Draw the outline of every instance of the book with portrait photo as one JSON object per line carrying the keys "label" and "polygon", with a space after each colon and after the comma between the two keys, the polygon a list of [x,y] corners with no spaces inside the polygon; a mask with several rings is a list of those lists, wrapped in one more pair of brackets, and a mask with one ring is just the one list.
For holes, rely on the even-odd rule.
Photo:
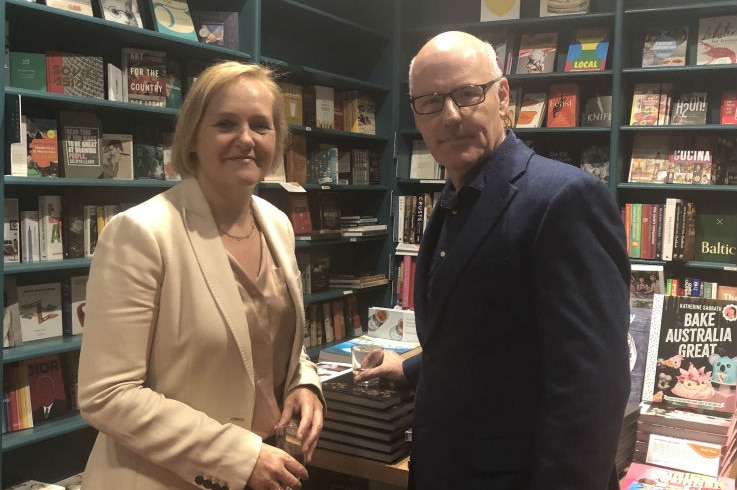
{"label": "book with portrait photo", "polygon": [[104,133],[102,143],[102,173],[101,178],[110,179],[131,180],[134,178],[133,157],[133,138],[131,134],[120,134]]}
{"label": "book with portrait photo", "polygon": [[47,420],[59,417],[68,412],[68,404],[62,370],[60,354],[53,354],[20,361],[21,365],[27,368],[31,399],[33,421],[35,426]]}
{"label": "book with portrait photo", "polygon": [[141,18],[138,0],[99,0],[100,10],[104,19],[117,23],[127,25],[133,27],[144,28],[143,23]]}

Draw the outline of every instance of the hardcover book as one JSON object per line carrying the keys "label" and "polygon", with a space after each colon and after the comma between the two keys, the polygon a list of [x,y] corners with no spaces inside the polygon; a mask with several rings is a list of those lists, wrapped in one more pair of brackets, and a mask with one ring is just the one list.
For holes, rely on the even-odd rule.
{"label": "hardcover book", "polygon": [[698,409],[706,413],[714,412],[732,414],[735,409],[735,387],[737,383],[737,346],[733,341],[737,333],[737,306],[733,302],[695,297],[655,295],[653,305],[647,358],[643,388],[643,401],[649,403],[661,403],[667,407]]}
{"label": "hardcover book", "polygon": [[635,135],[630,162],[630,166],[628,182],[651,182],[664,183],[673,178],[670,166],[669,158],[672,142],[669,134],[648,134],[640,133]]}
{"label": "hardcover book", "polygon": [[17,198],[4,198],[4,231],[3,235],[4,245],[4,263],[16,263],[21,261],[21,236],[19,227],[20,221],[19,209],[18,204],[19,202]]}
{"label": "hardcover book", "polygon": [[685,485],[691,490],[735,490],[734,479],[726,477],[711,477],[706,475],[657,466],[643,463],[634,462],[631,463],[621,484],[622,490],[632,490],[648,488],[648,486],[664,490],[683,490]]}
{"label": "hardcover book", "polygon": [[403,354],[413,350],[419,346],[419,342],[406,342],[399,340],[395,340],[368,335],[361,335],[352,338],[340,343],[321,349],[319,356],[319,361],[346,362],[350,362],[351,352],[351,346],[357,344],[375,344],[380,346],[385,349],[390,349],[399,354]]}
{"label": "hardcover book", "polygon": [[308,197],[307,193],[290,193],[287,195],[288,201],[288,213],[294,229],[294,234],[307,234],[312,233],[313,229],[309,208]]}
{"label": "hardcover book", "polygon": [[83,15],[90,16],[94,16],[92,6],[91,0],[45,0],[45,4],[50,7],[56,8]]}
{"label": "hardcover book", "polygon": [[117,23],[140,28],[144,28],[139,9],[138,0],[99,0],[99,5],[104,19]]}
{"label": "hardcover book", "polygon": [[308,171],[307,170],[307,139],[305,134],[290,132],[288,146],[285,152],[285,177],[287,182],[306,183]]}
{"label": "hardcover book", "polygon": [[17,285],[18,300],[20,313],[20,322],[23,342],[63,336],[61,292],[60,283],[43,283],[45,284]]}
{"label": "hardcover book", "polygon": [[609,177],[609,147],[595,145],[591,145],[584,148],[581,153],[580,169],[592,174],[596,177],[603,183],[608,183]]}
{"label": "hardcover book", "polygon": [[649,424],[657,425],[726,436],[733,432],[737,421],[737,417],[730,417],[701,413],[670,407],[663,407],[658,405],[642,404],[641,407],[638,422]]}
{"label": "hardcover book", "polygon": [[19,361],[28,371],[28,378],[30,390],[33,421],[35,426],[47,420],[59,417],[68,411],[68,405],[62,371],[60,354],[52,354],[45,356]]}
{"label": "hardcover book", "polygon": [[12,347],[22,345],[22,333],[20,323],[20,314],[16,281],[16,275],[6,275],[4,278],[4,300],[3,323],[3,347]]}
{"label": "hardcover book", "polygon": [[126,102],[162,107],[166,107],[166,91],[167,81],[166,77],[167,61],[166,52],[137,48],[123,48],[121,53],[123,78],[123,97]]}
{"label": "hardcover book", "polygon": [[334,129],[334,90],[332,87],[320,85],[315,85],[313,86],[315,93],[315,103],[316,125],[318,128],[329,129]]}
{"label": "hardcover book", "polygon": [[709,262],[737,264],[737,214],[725,213],[713,214],[699,211],[696,215],[696,237],[695,260]]}
{"label": "hardcover book", "polygon": [[21,258],[22,262],[35,262],[40,261],[40,244],[39,225],[38,210],[33,211],[20,211],[21,223],[21,231],[22,235],[21,240],[22,249]]}
{"label": "hardcover book", "polygon": [[230,11],[192,10],[191,14],[195,30],[199,41],[206,44],[220,46],[236,51],[239,50],[239,23],[238,12]]}
{"label": "hardcover book", "polygon": [[316,184],[337,184],[338,180],[338,160],[339,154],[337,146],[331,146],[326,148],[314,151],[309,157],[307,164],[307,183]]}
{"label": "hardcover book", "polygon": [[375,101],[371,95],[358,91],[343,91],[343,113],[346,131],[372,135],[376,134],[376,114]]}
{"label": "hardcover book", "polygon": [[563,84],[554,84],[549,87],[548,92],[548,97],[546,127],[574,127],[578,126],[579,112],[579,87],[577,83],[567,83]]}
{"label": "hardcover book", "polygon": [[101,178],[110,179],[132,180],[134,178],[133,161],[133,138],[131,134],[121,134],[103,133],[102,138],[102,173]]}
{"label": "hardcover book", "polygon": [[57,121],[53,119],[33,117],[27,117],[26,121],[27,137],[26,135],[27,147],[27,176],[53,177],[59,177],[59,142],[57,130]]}
{"label": "hardcover book", "polygon": [[198,38],[195,32],[194,24],[190,13],[189,6],[186,0],[151,0],[151,6],[155,22],[156,30],[161,33],[197,42]]}
{"label": "hardcover book", "polygon": [[515,127],[522,128],[536,128],[541,127],[544,118],[547,100],[547,94],[544,92],[531,92],[523,95],[520,105],[519,113]]}
{"label": "hardcover book", "polygon": [[117,66],[111,63],[106,63],[107,71],[107,99],[113,101],[124,101],[123,84],[123,77],[122,70]]}
{"label": "hardcover book", "polygon": [[551,32],[549,33],[527,33],[521,35],[518,57],[517,74],[527,74],[548,73],[553,72],[556,58],[558,36],[557,32]]}
{"label": "hardcover book", "polygon": [[75,275],[68,278],[68,280],[62,284],[63,310],[64,315],[63,322],[63,329],[64,335],[79,335],[83,333],[85,320],[86,294],[87,275]]}
{"label": "hardcover book", "polygon": [[340,401],[364,407],[378,409],[386,409],[412,398],[413,393],[409,388],[402,386],[389,386],[389,384],[382,382],[374,385],[366,386],[355,384],[353,380],[353,373],[349,372],[326,381],[322,385],[324,395],[328,403],[332,400]]}
{"label": "hardcover book", "polygon": [[637,83],[634,88],[631,112],[630,125],[642,125],[653,126],[659,124],[659,117],[661,110],[661,83]]}
{"label": "hardcover book", "polygon": [[521,100],[522,94],[521,88],[514,89],[510,88],[508,108],[507,109],[507,113],[504,119],[504,128],[512,128],[516,127],[517,122],[520,109]]}
{"label": "hardcover book", "polygon": [[720,124],[737,124],[737,90],[727,90],[722,93],[721,97],[720,118]]}
{"label": "hardcover book", "polygon": [[582,14],[589,12],[589,0],[540,0],[540,9],[539,13],[540,17],[561,15]]}
{"label": "hardcover book", "polygon": [[302,116],[303,112],[302,101],[302,88],[300,85],[291,83],[280,83],[279,85],[282,91],[283,108],[287,123],[290,124],[302,125]]}
{"label": "hardcover book", "polygon": [[612,115],[612,96],[609,94],[604,95],[597,94],[586,100],[581,118],[581,126],[586,127],[610,127]]}
{"label": "hardcover book", "polygon": [[662,27],[654,26],[647,29],[644,38],[642,60],[641,67],[660,66],[682,66],[686,64],[686,59],[688,35],[689,30],[687,26],[674,26]]}
{"label": "hardcover book", "polygon": [[574,34],[569,46],[565,66],[565,72],[596,71],[600,71],[605,69],[609,45],[609,34],[607,28],[603,27],[588,27],[577,29]]}
{"label": "hardcover book", "polygon": [[102,122],[96,114],[91,112],[84,112],[62,111],[60,115],[61,135],[61,153],[65,178],[100,178],[103,174],[101,155],[103,133]]}
{"label": "hardcover book", "polygon": [[726,15],[724,16],[703,18],[699,19],[698,30],[697,59],[697,65],[721,64],[737,64],[737,15]]}
{"label": "hardcover book", "polygon": [[165,175],[163,155],[163,146],[160,144],[155,144],[144,142],[134,142],[133,146],[134,158],[134,179],[146,179],[165,180]]}
{"label": "hardcover book", "polygon": [[412,150],[410,158],[410,166],[409,179],[438,179],[440,176],[440,165],[431,154],[424,140],[415,138],[412,142]]}
{"label": "hardcover book", "polygon": [[521,0],[481,0],[480,5],[480,22],[512,19],[520,19],[520,4]]}
{"label": "hardcover book", "polygon": [[47,91],[68,95],[105,99],[105,79],[103,73],[103,58],[99,56],[92,56],[53,51],[46,51],[46,57]]}
{"label": "hardcover book", "polygon": [[40,256],[41,260],[62,260],[64,257],[64,253],[62,229],[62,198],[58,195],[38,195],[40,248]]}
{"label": "hardcover book", "polygon": [[9,163],[9,172],[7,166],[4,173],[15,176],[28,176],[27,163],[28,150],[27,143],[27,119],[22,110],[22,103],[20,94],[11,95],[6,93],[5,98],[5,109],[4,113],[5,129],[6,158]]}
{"label": "hardcover book", "polygon": [[43,53],[33,53],[10,51],[10,85],[14,87],[33,90],[46,91],[46,55]]}
{"label": "hardcover book", "polygon": [[320,433],[320,439],[337,443],[370,450],[388,454],[392,454],[401,449],[404,449],[406,455],[409,451],[409,446],[404,437],[404,431],[397,431],[398,433],[394,440],[382,440],[371,436],[377,434],[370,431],[365,431],[361,433],[350,428],[348,432],[337,429],[328,422]]}
{"label": "hardcover book", "polygon": [[409,445],[405,445],[391,453],[386,453],[362,447],[357,447],[353,445],[325,439],[319,439],[317,447],[333,451],[387,463],[393,463],[405,456],[409,453]]}
{"label": "hardcover book", "polygon": [[383,410],[372,409],[334,400],[330,401],[330,419],[337,422],[351,424],[389,432],[408,427],[411,423],[413,415],[414,401],[411,399]]}
{"label": "hardcover book", "polygon": [[706,124],[708,110],[707,99],[707,92],[702,91],[691,92],[683,93],[671,103],[671,108],[670,125],[683,125]]}

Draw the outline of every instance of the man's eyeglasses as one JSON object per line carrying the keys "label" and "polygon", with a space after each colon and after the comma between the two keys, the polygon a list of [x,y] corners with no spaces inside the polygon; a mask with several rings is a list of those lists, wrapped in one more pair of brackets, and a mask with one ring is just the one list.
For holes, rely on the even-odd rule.
{"label": "man's eyeglasses", "polygon": [[459,88],[447,93],[434,93],[417,96],[410,99],[411,106],[417,115],[426,115],[441,112],[445,104],[445,100],[449,97],[454,102],[457,107],[466,107],[480,104],[485,101],[486,93],[489,88],[503,77],[498,77],[484,84],[471,85]]}

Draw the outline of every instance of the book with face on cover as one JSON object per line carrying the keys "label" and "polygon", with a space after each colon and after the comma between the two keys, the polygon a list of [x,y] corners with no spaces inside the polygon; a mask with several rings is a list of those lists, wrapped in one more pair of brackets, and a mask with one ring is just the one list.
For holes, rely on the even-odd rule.
{"label": "book with face on cover", "polygon": [[140,13],[138,0],[99,0],[100,9],[105,20],[111,21],[116,23],[134,27],[143,28],[143,24]]}

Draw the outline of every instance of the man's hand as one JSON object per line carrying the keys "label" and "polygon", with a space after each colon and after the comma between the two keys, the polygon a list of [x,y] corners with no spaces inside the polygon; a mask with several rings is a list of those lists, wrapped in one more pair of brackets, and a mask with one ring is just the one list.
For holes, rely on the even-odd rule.
{"label": "man's hand", "polygon": [[385,349],[383,350],[376,350],[370,353],[367,357],[366,365],[377,365],[377,367],[367,369],[359,373],[356,377],[356,381],[361,381],[376,378],[382,378],[389,381],[407,384],[407,380],[404,374],[402,364],[404,360],[401,356],[391,349]]}

